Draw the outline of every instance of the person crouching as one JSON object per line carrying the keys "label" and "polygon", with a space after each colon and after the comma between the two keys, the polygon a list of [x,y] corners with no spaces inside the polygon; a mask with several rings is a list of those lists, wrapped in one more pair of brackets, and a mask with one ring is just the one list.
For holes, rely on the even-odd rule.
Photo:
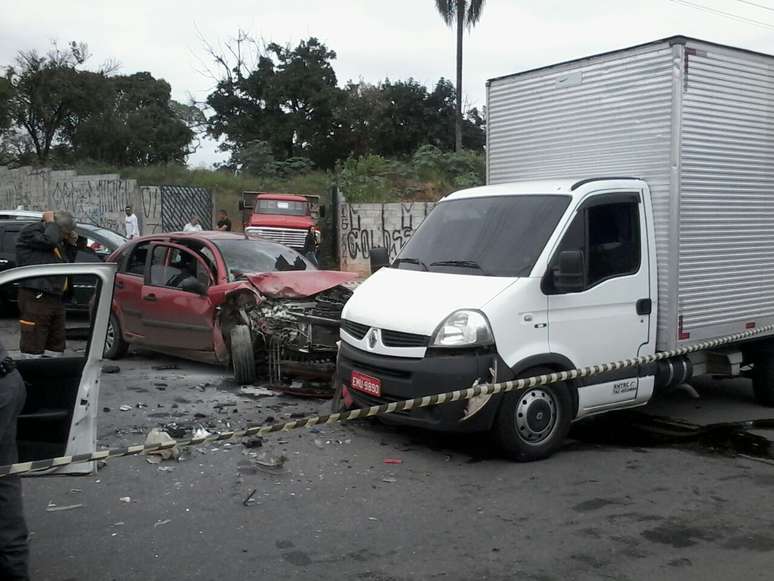
{"label": "person crouching", "polygon": [[[65,351],[65,311],[63,298],[70,290],[70,279],[64,275],[23,279],[18,290],[18,306],[20,314],[20,351],[26,354],[59,356]],[[17,265],[21,266],[73,262],[76,249],[74,245],[76,238],[74,217],[68,212],[62,211],[52,212],[44,212],[41,222],[28,225],[21,231],[16,244]]]}

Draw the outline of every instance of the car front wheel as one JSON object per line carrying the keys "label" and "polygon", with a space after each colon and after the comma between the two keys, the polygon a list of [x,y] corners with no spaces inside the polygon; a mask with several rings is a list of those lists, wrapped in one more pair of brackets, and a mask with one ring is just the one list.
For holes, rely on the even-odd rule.
{"label": "car front wheel", "polygon": [[[501,448],[508,457],[514,460],[526,462],[547,458],[560,448],[569,430],[571,419],[571,399],[566,385],[562,383],[556,383],[549,385],[532,387],[516,392],[509,392],[503,397],[494,428],[494,434]],[[528,377],[553,373],[550,369],[536,368],[527,372],[523,377]]]}
{"label": "car front wheel", "polygon": [[248,326],[244,325],[237,325],[232,328],[230,333],[231,347],[231,355],[234,377],[237,383],[242,384],[251,384],[255,382],[256,378],[256,367],[254,351],[250,330]]}

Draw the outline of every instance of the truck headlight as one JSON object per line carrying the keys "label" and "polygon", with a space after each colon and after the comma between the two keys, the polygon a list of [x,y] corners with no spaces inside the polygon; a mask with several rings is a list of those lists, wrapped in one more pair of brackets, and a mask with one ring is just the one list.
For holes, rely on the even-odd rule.
{"label": "truck headlight", "polygon": [[431,341],[431,347],[467,347],[492,345],[495,341],[488,321],[482,313],[472,310],[459,310],[448,316],[437,329],[433,335]]}

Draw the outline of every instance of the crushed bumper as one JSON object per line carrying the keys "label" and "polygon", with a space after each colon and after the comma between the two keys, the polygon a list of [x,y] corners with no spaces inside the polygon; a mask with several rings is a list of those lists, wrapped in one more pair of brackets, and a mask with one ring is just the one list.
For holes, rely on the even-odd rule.
{"label": "crushed bumper", "polygon": [[[345,401],[351,401],[351,407],[366,407],[471,387],[477,379],[488,382],[491,378],[490,368],[507,369],[495,353],[459,352],[449,355],[430,355],[420,359],[392,357],[370,354],[342,342],[338,360],[336,380],[341,385]],[[419,427],[432,430],[462,432],[485,431],[491,428],[499,403],[499,398],[495,395],[480,410],[468,418],[464,419],[467,400],[383,416],[384,422]],[[379,379],[381,383],[381,397],[376,397],[351,388],[351,379],[353,370]],[[500,370],[498,380],[504,379]]]}

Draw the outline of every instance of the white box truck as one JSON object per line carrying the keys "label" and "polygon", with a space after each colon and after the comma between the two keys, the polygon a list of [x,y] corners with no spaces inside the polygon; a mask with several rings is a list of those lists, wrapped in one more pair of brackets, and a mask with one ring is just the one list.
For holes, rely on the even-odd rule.
{"label": "white box truck", "polygon": [[[488,81],[487,186],[456,192],[442,199],[391,265],[378,271],[358,288],[343,312],[337,383],[347,406],[366,406],[469,387],[476,381],[506,380],[647,355],[774,324],[774,57],[678,36],[639,46]],[[574,418],[646,404],[657,390],[673,387],[701,373],[736,375],[751,367],[755,397],[763,404],[774,405],[774,339],[762,333],[753,340],[580,380],[396,414],[392,421],[443,430],[492,430],[506,453],[517,460],[543,459],[558,448]]]}

